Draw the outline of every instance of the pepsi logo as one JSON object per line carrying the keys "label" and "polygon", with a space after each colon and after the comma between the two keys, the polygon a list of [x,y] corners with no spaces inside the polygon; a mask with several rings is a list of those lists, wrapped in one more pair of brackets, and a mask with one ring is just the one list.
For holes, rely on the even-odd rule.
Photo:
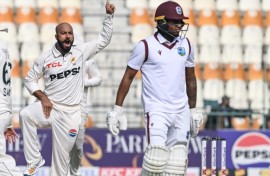
{"label": "pepsi logo", "polygon": [[244,134],[237,139],[234,143],[232,147],[232,149],[231,156],[234,167],[238,169],[238,168],[257,167],[270,167],[270,138],[264,134],[255,132],[250,132]]}
{"label": "pepsi logo", "polygon": [[69,132],[69,134],[71,137],[75,137],[77,133],[77,130],[73,129],[72,128]]}

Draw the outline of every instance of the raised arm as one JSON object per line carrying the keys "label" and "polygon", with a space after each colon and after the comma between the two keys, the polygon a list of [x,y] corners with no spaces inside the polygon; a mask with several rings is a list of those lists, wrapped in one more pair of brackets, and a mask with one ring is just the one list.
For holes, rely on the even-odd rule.
{"label": "raised arm", "polygon": [[85,60],[89,60],[91,58],[97,53],[101,51],[103,49],[110,43],[113,31],[113,16],[115,9],[115,8],[114,4],[109,4],[111,3],[107,0],[105,5],[106,13],[105,17],[103,21],[103,27],[99,33],[99,34],[96,40],[95,40],[85,43],[85,47],[84,58]]}

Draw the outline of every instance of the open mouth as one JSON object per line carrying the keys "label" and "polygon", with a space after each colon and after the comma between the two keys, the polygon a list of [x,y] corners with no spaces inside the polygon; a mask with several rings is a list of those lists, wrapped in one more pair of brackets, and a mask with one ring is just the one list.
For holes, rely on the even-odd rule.
{"label": "open mouth", "polygon": [[71,42],[69,40],[65,40],[63,43],[64,47],[67,48],[71,47]]}

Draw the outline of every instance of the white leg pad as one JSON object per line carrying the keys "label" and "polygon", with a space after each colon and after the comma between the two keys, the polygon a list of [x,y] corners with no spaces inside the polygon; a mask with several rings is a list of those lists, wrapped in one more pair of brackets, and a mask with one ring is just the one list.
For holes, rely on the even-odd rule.
{"label": "white leg pad", "polygon": [[144,156],[143,160],[141,176],[162,176],[165,169],[168,158],[169,152],[168,154],[168,150],[165,146],[155,145],[149,145],[146,150]]}
{"label": "white leg pad", "polygon": [[182,176],[185,174],[187,166],[188,161],[187,157],[188,153],[188,150],[186,145],[175,145],[169,149],[169,157],[165,171],[164,175],[167,176]]}

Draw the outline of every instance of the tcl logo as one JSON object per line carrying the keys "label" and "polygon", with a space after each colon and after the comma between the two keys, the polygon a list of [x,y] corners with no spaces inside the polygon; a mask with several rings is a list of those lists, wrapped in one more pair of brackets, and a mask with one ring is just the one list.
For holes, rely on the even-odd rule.
{"label": "tcl logo", "polygon": [[51,63],[47,65],[47,68],[54,67],[61,67],[63,65],[59,62],[53,62],[55,63]]}

